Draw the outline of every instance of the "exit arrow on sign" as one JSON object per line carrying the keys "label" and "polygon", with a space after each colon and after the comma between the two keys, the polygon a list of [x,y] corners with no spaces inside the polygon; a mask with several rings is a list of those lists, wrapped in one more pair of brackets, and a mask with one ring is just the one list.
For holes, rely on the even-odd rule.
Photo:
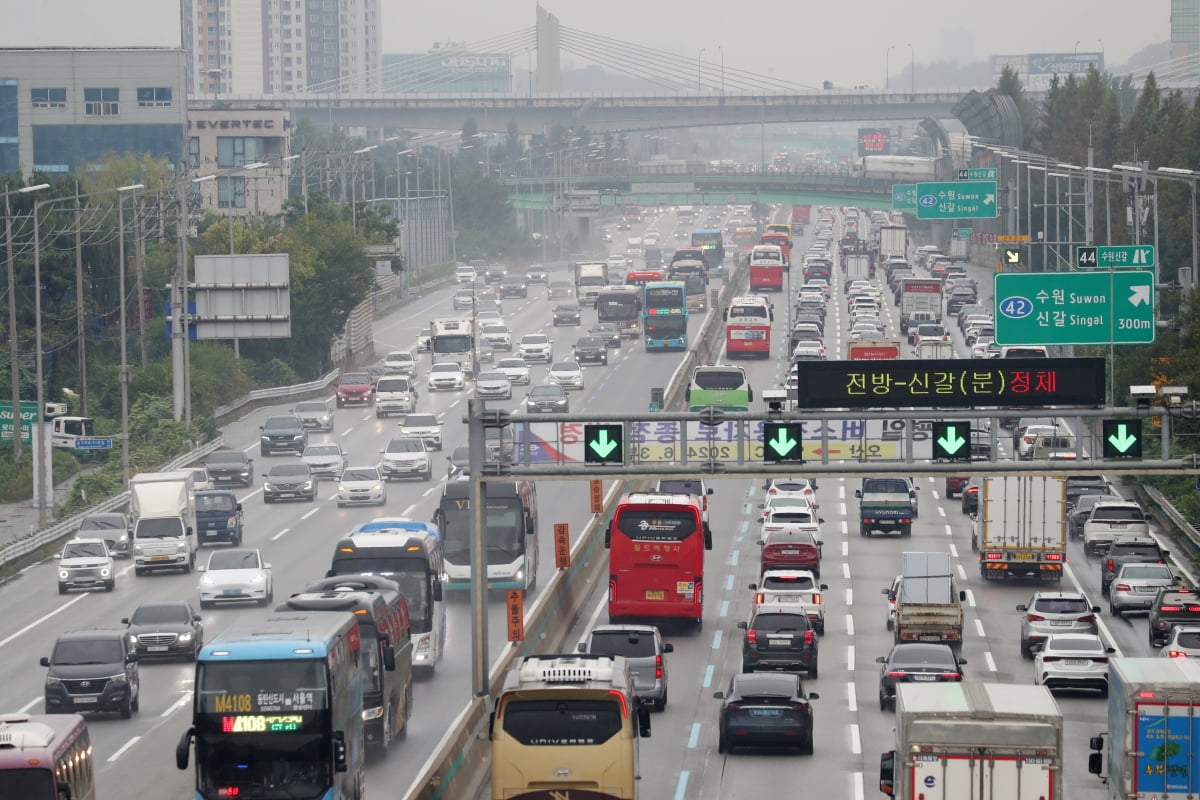
{"label": "exit arrow on sign", "polygon": [[937,440],[939,445],[950,455],[956,454],[966,443],[966,439],[960,436],[956,427],[949,426],[945,435]]}
{"label": "exit arrow on sign", "polygon": [[1149,304],[1150,300],[1150,291],[1151,287],[1148,285],[1135,285],[1130,288],[1130,293],[1129,302],[1136,307],[1145,304]]}
{"label": "exit arrow on sign", "polygon": [[777,431],[776,438],[767,442],[767,443],[778,456],[785,457],[795,448],[798,442],[788,436],[786,427],[780,427]]}
{"label": "exit arrow on sign", "polygon": [[1117,425],[1117,429],[1116,433],[1109,436],[1108,441],[1119,453],[1126,453],[1138,440],[1138,436],[1128,433],[1126,424],[1122,423]]}
{"label": "exit arrow on sign", "polygon": [[1005,254],[1006,262],[1010,264],[1016,264],[1020,263],[1020,250],[1006,249]]}
{"label": "exit arrow on sign", "polygon": [[617,441],[610,439],[607,429],[601,428],[598,434],[589,444],[590,448],[601,458],[607,458],[618,445]]}

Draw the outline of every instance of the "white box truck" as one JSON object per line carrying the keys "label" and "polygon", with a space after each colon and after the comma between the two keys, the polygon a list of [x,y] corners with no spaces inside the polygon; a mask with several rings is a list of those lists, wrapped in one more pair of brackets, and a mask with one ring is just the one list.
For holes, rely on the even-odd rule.
{"label": "white box truck", "polygon": [[186,573],[194,569],[199,547],[196,529],[192,471],[180,471],[137,474],[130,481],[130,507],[134,525],[133,542],[133,556],[136,576],[141,576],[150,571],[166,569],[180,569]]}
{"label": "white box truck", "polygon": [[1200,771],[1195,767],[1200,761],[1200,661],[1187,658],[1112,658],[1109,662],[1108,730],[1090,739],[1089,771],[1104,778],[1109,800],[1147,800],[1151,798],[1183,798],[1200,796]]}
{"label": "white box truck", "polygon": [[1065,482],[1061,477],[1008,475],[984,478],[978,497],[978,511],[972,536],[972,548],[978,550],[982,578],[990,581],[1011,579],[1034,580],[1058,583],[1062,578],[1066,556],[1065,501]]}
{"label": "white box truck", "polygon": [[886,264],[890,258],[897,258],[907,260],[908,230],[906,226],[900,225],[884,225],[879,228],[878,235],[878,252],[879,264]]}
{"label": "white box truck", "polygon": [[1037,685],[966,681],[959,683],[902,683],[897,686],[895,729],[895,749],[881,755],[880,791],[899,800],[1018,800],[1063,798],[1063,716],[1048,688]]}

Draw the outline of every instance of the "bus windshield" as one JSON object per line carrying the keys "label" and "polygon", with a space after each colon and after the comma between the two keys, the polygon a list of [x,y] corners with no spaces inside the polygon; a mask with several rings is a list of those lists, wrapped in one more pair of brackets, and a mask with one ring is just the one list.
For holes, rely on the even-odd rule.
{"label": "bus windshield", "polygon": [[768,307],[764,305],[751,305],[734,305],[730,307],[728,314],[729,319],[737,319],[749,322],[758,321],[767,321],[769,317]]}
{"label": "bus windshield", "polygon": [[647,315],[644,319],[644,326],[647,335],[659,338],[677,338],[685,334],[687,330],[687,320],[680,315]]}
{"label": "bus windshield", "polygon": [[692,246],[696,247],[715,246],[723,244],[723,240],[721,232],[716,230],[703,230],[692,232],[691,241]]}
{"label": "bus windshield", "polygon": [[54,772],[49,767],[7,768],[0,771],[0,797],[9,798],[22,798],[22,800],[55,800],[60,796],[57,792]]}
{"label": "bus windshield", "polygon": [[503,731],[520,744],[528,746],[570,746],[603,744],[621,732],[624,722],[620,704],[613,699],[558,698],[541,700],[510,699],[504,704],[502,718]]}
{"label": "bus windshield", "polygon": [[408,605],[413,631],[420,632],[429,625],[430,593],[428,579],[429,564],[424,559],[374,554],[371,549],[364,548],[353,553],[336,553],[331,570],[337,575],[373,574],[383,576],[397,583]]}
{"label": "bus windshield", "polygon": [[[488,500],[485,523],[487,531],[488,564],[508,564],[525,552],[525,534],[522,522],[523,513],[518,500],[514,498],[510,500]],[[442,530],[445,537],[444,548],[446,559],[461,563],[466,561],[470,548],[470,507],[460,508],[455,501],[442,503],[441,509],[445,520]]]}
{"label": "bus windshield", "polygon": [[735,369],[722,370],[718,369],[697,369],[693,375],[692,381],[694,387],[707,390],[729,390],[743,388],[747,383],[745,373]]}
{"label": "bus windshield", "polygon": [[596,304],[598,320],[603,321],[620,321],[638,318],[640,303],[636,295],[631,292],[615,293],[601,294]]}
{"label": "bus windshield", "polygon": [[616,525],[617,529],[631,540],[656,542],[671,541],[681,541],[692,535],[696,530],[696,514],[690,510],[673,511],[669,510],[640,510],[630,509],[620,511]]}

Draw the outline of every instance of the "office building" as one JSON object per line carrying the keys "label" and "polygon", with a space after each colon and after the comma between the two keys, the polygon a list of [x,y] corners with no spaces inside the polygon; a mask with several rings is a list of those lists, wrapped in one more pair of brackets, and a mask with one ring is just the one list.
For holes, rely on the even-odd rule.
{"label": "office building", "polygon": [[1200,56],[1200,0],[1171,0],[1170,30],[1171,34],[1171,59]]}
{"label": "office building", "polygon": [[196,183],[199,207],[221,215],[240,216],[276,215],[281,212],[288,195],[288,179],[292,162],[282,161],[289,154],[291,126],[287,112],[277,109],[234,110],[220,109],[194,109],[188,113],[187,161],[189,177],[193,179],[214,176]]}

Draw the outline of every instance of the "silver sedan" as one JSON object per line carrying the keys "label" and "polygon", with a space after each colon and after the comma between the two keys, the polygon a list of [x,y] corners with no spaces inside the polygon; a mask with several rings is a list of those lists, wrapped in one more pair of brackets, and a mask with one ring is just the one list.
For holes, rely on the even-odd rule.
{"label": "silver sedan", "polygon": [[1109,610],[1112,615],[1119,616],[1127,612],[1149,611],[1160,588],[1177,584],[1181,581],[1169,565],[1152,563],[1134,563],[1122,564],[1110,585]]}

